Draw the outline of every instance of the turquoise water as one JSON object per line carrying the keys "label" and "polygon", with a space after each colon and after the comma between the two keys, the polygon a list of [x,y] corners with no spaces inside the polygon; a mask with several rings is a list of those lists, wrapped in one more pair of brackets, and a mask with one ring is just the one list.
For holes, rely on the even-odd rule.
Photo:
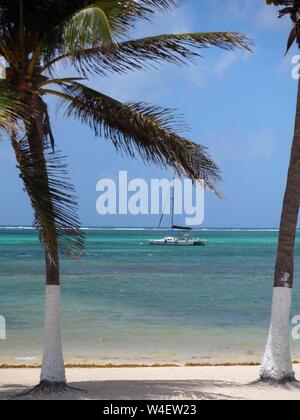
{"label": "turquoise water", "polygon": [[[209,241],[207,247],[156,247],[148,245],[148,240],[163,237],[165,232],[146,230],[108,230],[87,230],[86,258],[80,263],[63,259],[61,264],[63,289],[63,336],[65,356],[68,361],[126,362],[178,362],[259,361],[264,348],[268,328],[271,299],[273,270],[277,238],[277,231],[211,230],[201,232],[201,236]],[[5,316],[7,321],[7,341],[0,341],[0,362],[28,363],[40,360],[42,341],[44,280],[43,275],[43,255],[35,233],[31,230],[19,229],[0,229],[0,314]],[[297,250],[293,315],[300,314],[299,254]],[[292,342],[293,356],[300,359],[300,342]]]}

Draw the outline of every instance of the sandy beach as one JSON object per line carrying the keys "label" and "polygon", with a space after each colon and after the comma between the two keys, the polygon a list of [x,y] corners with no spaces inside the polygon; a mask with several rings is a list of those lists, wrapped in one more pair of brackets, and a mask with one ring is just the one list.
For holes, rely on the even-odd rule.
{"label": "sandy beach", "polygon": [[[255,366],[240,366],[220,367],[213,367],[135,368],[113,368],[109,369],[93,368],[75,368],[67,369],[67,376],[70,385],[79,388],[82,392],[69,393],[54,397],[54,399],[97,400],[181,400],[185,399],[193,400],[300,400],[300,384],[291,384],[283,386],[272,386],[264,384],[252,384],[258,377],[259,368]],[[9,399],[31,387],[39,381],[39,369],[23,368],[16,369],[0,369],[0,400]],[[297,377],[300,377],[300,366],[296,364],[295,369]]]}

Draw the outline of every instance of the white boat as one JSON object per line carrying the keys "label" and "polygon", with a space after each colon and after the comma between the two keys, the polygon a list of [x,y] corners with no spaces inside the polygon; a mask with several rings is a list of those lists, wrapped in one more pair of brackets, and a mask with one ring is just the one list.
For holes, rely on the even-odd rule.
{"label": "white boat", "polygon": [[152,245],[159,245],[178,246],[204,246],[208,243],[206,242],[208,241],[197,238],[192,238],[188,235],[183,235],[182,237],[168,236],[162,239],[156,240],[151,240],[150,243]]}
{"label": "white boat", "polygon": [[[205,246],[207,243],[207,241],[203,239],[191,237],[187,232],[192,230],[191,228],[174,225],[174,187],[172,188],[171,207],[171,213],[172,221],[171,225],[173,230],[185,232],[178,236],[167,236],[162,239],[152,240],[150,241],[150,245],[165,246]],[[163,218],[163,213],[159,223],[159,227],[160,229]]]}

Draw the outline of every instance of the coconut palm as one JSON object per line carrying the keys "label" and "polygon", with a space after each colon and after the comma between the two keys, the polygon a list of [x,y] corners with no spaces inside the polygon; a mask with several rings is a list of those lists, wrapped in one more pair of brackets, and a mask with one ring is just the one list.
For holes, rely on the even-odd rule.
{"label": "coconut palm", "polygon": [[[74,190],[67,177],[65,160],[57,149],[48,111],[47,100],[50,95],[59,98],[67,116],[77,119],[91,128],[95,136],[110,140],[118,151],[133,157],[140,155],[144,161],[164,167],[168,165],[174,168],[178,173],[194,180],[203,179],[207,187],[215,191],[215,184],[220,178],[218,169],[208,155],[205,148],[178,133],[182,126],[170,110],[141,103],[122,103],[88,87],[82,80],[96,74],[102,77],[116,73],[123,73],[155,65],[163,61],[179,65],[199,55],[198,49],[214,46],[229,50],[236,48],[248,49],[248,41],[243,35],[236,33],[197,33],[169,34],[131,40],[129,36],[136,22],[150,20],[156,12],[170,9],[176,5],[176,0],[75,0],[71,1],[55,0],[0,0],[0,53],[6,63],[6,78],[0,83],[3,94],[3,106],[0,115],[1,128],[8,132],[22,180],[35,214],[34,223],[45,251],[46,281],[45,324],[45,341],[40,383],[35,392],[64,388],[66,383],[60,332],[60,285],[59,252],[74,258],[80,258],[85,240],[79,228]],[[60,77],[59,73],[63,67],[76,71],[77,77]]]}
{"label": "coconut palm", "polygon": [[[267,345],[264,356],[260,374],[262,380],[266,381],[285,382],[293,381],[295,377],[293,370],[290,352],[289,331],[289,326],[292,296],[292,291],[294,276],[294,252],[300,200],[300,84],[298,90],[295,129],[289,168],[281,218],[274,282],[272,310],[272,317]],[[287,1],[267,0],[268,5],[285,6],[279,10],[279,17],[289,15],[293,24],[292,30],[288,39],[287,52],[296,40],[300,48],[300,0]]]}

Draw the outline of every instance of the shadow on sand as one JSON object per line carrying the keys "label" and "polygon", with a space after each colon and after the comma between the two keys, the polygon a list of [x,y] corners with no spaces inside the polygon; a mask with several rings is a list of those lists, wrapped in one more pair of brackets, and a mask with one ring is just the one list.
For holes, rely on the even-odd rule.
{"label": "shadow on sand", "polygon": [[[212,400],[233,399],[231,396],[226,394],[226,389],[240,386],[235,383],[219,381],[206,381],[196,380],[186,381],[98,381],[78,382],[68,383],[72,387],[82,389],[82,392],[71,392],[60,394],[51,395],[44,398],[41,397],[33,399],[55,399],[78,400],[151,400]],[[3,385],[0,389],[0,400],[16,398],[21,399],[30,399],[33,397],[27,396],[17,396],[27,390],[26,387],[18,385]],[[214,388],[214,392],[204,392],[208,388]]]}
{"label": "shadow on sand", "polygon": [[117,381],[110,380],[106,381],[102,381],[70,382],[69,386],[79,389],[79,391],[48,395],[44,397],[39,396],[35,397],[19,395],[30,389],[20,385],[2,385],[0,388],[0,400],[11,399],[28,399],[67,400],[175,400],[241,400],[246,399],[236,395],[243,395],[243,391],[247,390],[247,398],[254,399],[256,391],[263,392],[267,391],[273,393],[276,389],[280,398],[281,391],[300,391],[300,382],[295,382],[284,385],[272,385],[264,383],[251,383],[247,385],[242,385],[235,382],[208,380],[180,380],[172,381],[164,380],[138,381],[134,380],[130,381],[119,380]]}

